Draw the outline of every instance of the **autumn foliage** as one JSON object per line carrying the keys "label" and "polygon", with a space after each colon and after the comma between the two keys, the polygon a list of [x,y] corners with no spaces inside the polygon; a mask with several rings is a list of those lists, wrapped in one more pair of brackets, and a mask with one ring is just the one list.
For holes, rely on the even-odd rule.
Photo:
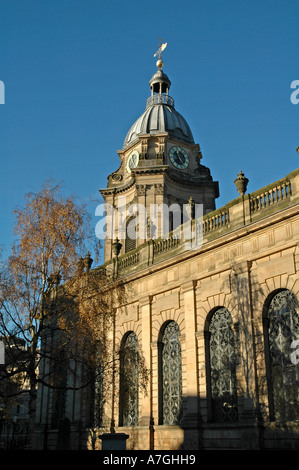
{"label": "autumn foliage", "polygon": [[[27,194],[23,208],[16,210],[15,242],[13,243],[10,257],[2,262],[0,276],[0,337],[8,339],[7,347],[16,351],[21,340],[26,346],[26,354],[22,354],[22,360],[11,360],[10,364],[0,370],[0,397],[3,401],[11,398],[4,391],[13,389],[3,385],[9,381],[19,382],[16,393],[29,393],[30,434],[32,430],[38,388],[39,384],[53,389],[55,394],[73,387],[77,389],[101,382],[101,407],[103,407],[108,393],[115,394],[115,372],[118,367],[121,351],[116,351],[114,342],[116,307],[123,304],[127,295],[125,287],[119,279],[112,278],[103,267],[93,266],[92,255],[97,262],[100,247],[90,224],[90,217],[85,205],[79,203],[72,197],[63,197],[59,185],[46,181],[40,192]],[[148,373],[141,353],[139,359],[141,382],[145,390]],[[66,376],[73,377],[80,371],[80,380],[66,380]],[[131,371],[126,369],[125,373],[129,380]]]}
{"label": "autumn foliage", "polygon": [[[18,361],[1,370],[1,380],[24,377],[24,384],[19,393],[24,393],[25,388],[30,395],[29,405],[31,416],[34,412],[37,386],[39,382],[54,388],[58,362],[54,359],[59,356],[59,351],[69,351],[67,342],[69,335],[60,336],[60,342],[57,346],[55,352],[42,348],[43,339],[59,329],[59,322],[64,321],[67,315],[78,315],[76,324],[85,322],[79,319],[78,295],[75,290],[79,277],[84,274],[85,270],[79,275],[78,262],[86,257],[88,250],[93,249],[96,257],[99,248],[91,236],[90,217],[85,205],[79,203],[72,197],[64,197],[58,184],[47,181],[39,192],[26,195],[24,207],[16,210],[15,238],[9,258],[1,263],[0,286],[0,337],[9,339],[6,343],[7,349],[17,350],[21,338],[26,346],[26,353],[22,361]],[[45,353],[54,366],[43,376],[39,367]],[[0,384],[0,392],[3,398],[4,387]],[[72,345],[77,341],[72,335]],[[65,331],[68,323],[64,323]]]}

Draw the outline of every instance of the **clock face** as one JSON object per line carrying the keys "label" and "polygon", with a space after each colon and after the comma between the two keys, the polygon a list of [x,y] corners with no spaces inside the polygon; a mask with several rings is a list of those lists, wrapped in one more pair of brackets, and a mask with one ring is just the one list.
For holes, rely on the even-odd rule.
{"label": "clock face", "polygon": [[189,159],[187,154],[182,148],[178,147],[172,147],[170,151],[170,159],[172,163],[175,167],[179,169],[186,169],[189,163]]}
{"label": "clock face", "polygon": [[137,150],[133,150],[128,158],[127,163],[127,169],[128,173],[131,173],[131,169],[134,168],[136,168],[138,166],[139,158],[139,154]]}

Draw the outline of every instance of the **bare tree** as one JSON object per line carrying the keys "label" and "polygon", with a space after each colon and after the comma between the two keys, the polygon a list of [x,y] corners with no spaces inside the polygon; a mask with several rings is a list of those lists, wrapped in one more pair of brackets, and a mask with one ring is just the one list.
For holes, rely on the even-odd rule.
{"label": "bare tree", "polygon": [[[33,422],[38,382],[44,379],[38,375],[40,356],[40,343],[45,331],[57,326],[57,314],[63,316],[73,301],[71,293],[72,279],[76,274],[78,259],[86,254],[90,241],[90,218],[85,205],[77,202],[73,197],[62,197],[59,184],[46,181],[40,192],[27,194],[24,207],[15,211],[16,220],[15,233],[16,238],[12,246],[11,254],[7,260],[2,262],[0,281],[0,336],[7,339],[6,348],[11,358],[9,366],[1,368],[1,379],[23,376],[28,386],[19,388],[19,393],[24,393],[25,389],[29,391],[29,413],[31,426]],[[17,360],[18,354],[10,355],[9,350],[18,351],[19,339],[24,339],[27,348],[22,360]],[[64,295],[57,295],[58,287],[62,282],[64,286]],[[48,384],[52,383],[48,377]]]}
{"label": "bare tree", "polygon": [[[76,388],[84,388],[92,380],[105,377],[102,398],[103,403],[111,386],[119,356],[114,347],[111,332],[115,323],[116,306],[124,302],[125,290],[120,280],[111,278],[103,268],[91,269],[92,260],[90,250],[97,261],[100,249],[99,243],[90,227],[90,217],[85,205],[77,202],[73,197],[62,197],[59,184],[47,181],[39,192],[26,195],[24,208],[16,210],[15,240],[9,258],[2,262],[0,276],[0,337],[6,338],[6,347],[14,352],[18,350],[21,339],[26,345],[26,355],[11,354],[9,363],[0,370],[0,397],[7,398],[7,389],[11,395],[25,392],[29,394],[29,438],[32,434],[34,419],[38,384],[58,390],[65,390],[71,386],[64,380],[66,369],[71,373],[79,368],[71,365],[82,363],[80,383],[76,382]],[[23,381],[27,385],[14,388],[1,386],[7,380]],[[147,370],[142,368],[142,384],[147,380]],[[39,367],[46,362],[50,367]]]}

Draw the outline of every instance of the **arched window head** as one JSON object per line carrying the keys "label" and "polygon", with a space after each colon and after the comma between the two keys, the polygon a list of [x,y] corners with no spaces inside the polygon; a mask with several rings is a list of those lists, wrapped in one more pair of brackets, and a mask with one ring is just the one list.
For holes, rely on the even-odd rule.
{"label": "arched window head", "polygon": [[160,424],[169,424],[167,425],[179,424],[182,416],[182,369],[181,348],[180,339],[179,341],[180,331],[176,322],[170,321],[166,326],[162,334],[159,351],[159,405]]}
{"label": "arched window head", "polygon": [[293,350],[292,345],[293,341],[299,339],[299,321],[297,312],[298,302],[296,297],[290,290],[282,290],[275,294],[269,304],[267,311],[268,327],[267,331],[269,348],[268,353],[268,366],[269,370],[268,377],[268,381],[270,412],[270,416],[272,420],[282,421],[299,420],[299,365],[293,359]]}
{"label": "arched window head", "polygon": [[138,342],[136,334],[131,332],[124,339],[120,352],[120,389],[119,420],[120,426],[134,426],[138,425],[138,415],[139,399],[138,395],[139,387],[139,365]]}
{"label": "arched window head", "polygon": [[225,308],[219,308],[212,315],[209,327],[209,352],[210,362],[209,366],[210,378],[211,401],[213,420],[216,422],[229,422],[237,420],[237,405],[236,382],[236,366],[235,353],[234,334],[232,328],[232,319],[229,311]]}

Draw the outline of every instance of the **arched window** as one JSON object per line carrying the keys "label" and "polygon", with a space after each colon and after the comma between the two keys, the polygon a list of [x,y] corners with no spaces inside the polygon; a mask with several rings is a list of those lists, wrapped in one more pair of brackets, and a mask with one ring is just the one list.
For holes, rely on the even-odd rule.
{"label": "arched window", "polygon": [[134,426],[138,425],[138,408],[139,404],[138,400],[139,380],[139,365],[138,342],[137,335],[131,331],[125,338],[120,351],[120,395],[119,418],[119,422],[120,426]]}
{"label": "arched window", "polygon": [[210,321],[209,328],[209,382],[212,417],[214,422],[231,422],[237,420],[237,404],[236,381],[236,369],[234,335],[232,328],[232,319],[229,311],[225,308],[219,308],[213,314]]}
{"label": "arched window", "polygon": [[179,339],[180,331],[176,322],[170,321],[166,326],[163,332],[159,346],[159,423],[171,425],[179,423],[182,415],[182,370],[181,347]]}
{"label": "arched window", "polygon": [[125,248],[125,252],[127,252],[135,249],[136,247],[136,220],[134,217],[130,217],[132,218],[129,218],[126,224],[126,231]]}
{"label": "arched window", "polygon": [[52,363],[53,371],[53,376],[55,388],[53,390],[52,401],[52,405],[51,428],[59,428],[59,422],[65,417],[66,405],[66,398],[67,392],[66,388],[67,384],[67,358],[66,351],[62,349],[59,349],[53,353],[53,365]]}
{"label": "arched window", "polygon": [[270,419],[280,421],[299,420],[299,366],[292,358],[293,349],[292,348],[292,342],[299,339],[299,322],[296,310],[298,303],[294,294],[288,290],[282,290],[275,294],[270,302],[266,311],[266,326],[265,331],[266,335],[265,339],[268,379]]}
{"label": "arched window", "polygon": [[97,365],[91,378],[90,403],[89,407],[90,409],[90,422],[92,427],[102,427],[103,411],[104,402],[103,383],[103,375],[104,377],[103,369],[103,365],[101,360],[99,359]]}

